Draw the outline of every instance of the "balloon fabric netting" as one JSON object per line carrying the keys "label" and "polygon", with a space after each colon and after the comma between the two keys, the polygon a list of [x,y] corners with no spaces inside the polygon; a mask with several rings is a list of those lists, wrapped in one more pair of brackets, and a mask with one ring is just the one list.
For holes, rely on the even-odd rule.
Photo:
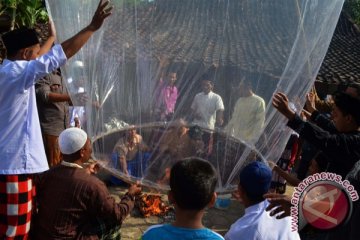
{"label": "balloon fabric netting", "polygon": [[[90,101],[84,106],[76,106],[74,110],[83,127],[92,138],[94,155],[116,177],[131,181],[140,180],[145,184],[160,189],[168,189],[169,170],[174,163],[186,157],[200,157],[214,164],[219,176],[218,191],[228,191],[236,187],[239,172],[248,161],[265,160],[276,161],[281,156],[291,132],[286,126],[286,121],[271,105],[271,98],[274,93],[280,91],[287,94],[294,108],[299,112],[305,101],[305,94],[310,90],[327,50],[343,4],[343,0],[326,1],[306,0],[280,0],[276,1],[252,0],[112,0],[113,13],[76,56],[68,61],[62,72],[67,81],[67,86],[75,105],[81,105],[76,96],[80,93],[85,93]],[[60,1],[46,0],[48,9],[57,29],[57,37],[60,43],[75,34],[89,23],[98,4],[95,0]]]}

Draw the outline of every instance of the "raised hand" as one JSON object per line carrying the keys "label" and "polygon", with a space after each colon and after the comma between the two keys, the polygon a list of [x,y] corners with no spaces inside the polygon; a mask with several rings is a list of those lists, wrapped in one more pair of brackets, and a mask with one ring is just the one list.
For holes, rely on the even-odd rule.
{"label": "raised hand", "polygon": [[295,114],[295,113],[289,106],[289,101],[287,97],[284,93],[279,92],[275,94],[272,101],[272,105],[281,113],[290,120],[294,118]]}
{"label": "raised hand", "polygon": [[311,113],[312,113],[316,110],[315,103],[315,94],[313,93],[308,93],[306,97],[306,103],[305,101],[306,109],[307,111]]}
{"label": "raised hand", "polygon": [[102,25],[105,19],[112,14],[112,11],[113,7],[108,7],[109,3],[109,1],[108,0],[104,1],[105,0],[100,0],[99,4],[97,8],[90,24],[89,23],[89,28],[94,31],[98,30]]}

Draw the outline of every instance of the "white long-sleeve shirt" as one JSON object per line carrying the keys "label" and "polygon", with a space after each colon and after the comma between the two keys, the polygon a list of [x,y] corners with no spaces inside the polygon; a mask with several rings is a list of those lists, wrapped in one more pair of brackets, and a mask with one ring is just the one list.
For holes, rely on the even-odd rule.
{"label": "white long-sleeve shirt", "polygon": [[60,44],[56,45],[46,54],[34,60],[28,61],[12,61],[5,59],[0,66],[0,149],[0,174],[6,175],[15,174],[23,174],[43,172],[48,169],[48,164],[46,158],[39,122],[34,85],[36,81],[50,72],[58,68],[66,62],[66,56]]}
{"label": "white long-sleeve shirt", "polygon": [[267,240],[276,240],[280,239],[295,240],[299,240],[300,238],[298,232],[293,232],[291,229],[291,217],[286,217],[282,219],[276,219],[275,217],[271,217],[267,211],[265,210],[269,203],[266,199],[264,201],[246,208],[244,216],[239,219],[232,225],[230,229],[225,236],[225,240]]}

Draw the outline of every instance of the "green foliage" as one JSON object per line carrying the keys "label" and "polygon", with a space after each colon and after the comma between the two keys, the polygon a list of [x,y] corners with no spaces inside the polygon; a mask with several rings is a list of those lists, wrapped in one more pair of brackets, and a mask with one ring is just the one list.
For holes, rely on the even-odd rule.
{"label": "green foliage", "polygon": [[41,0],[0,0],[0,13],[8,15],[11,19],[11,29],[22,27],[24,26],[29,27],[34,27],[35,24],[39,22],[46,22],[48,18],[48,15],[43,5]]}
{"label": "green foliage", "polygon": [[360,25],[360,0],[346,0],[344,4],[344,8],[345,10],[358,25]]}
{"label": "green foliage", "polygon": [[1,1],[3,6],[5,6],[9,8],[16,8],[17,4],[18,1],[16,0],[3,0]]}

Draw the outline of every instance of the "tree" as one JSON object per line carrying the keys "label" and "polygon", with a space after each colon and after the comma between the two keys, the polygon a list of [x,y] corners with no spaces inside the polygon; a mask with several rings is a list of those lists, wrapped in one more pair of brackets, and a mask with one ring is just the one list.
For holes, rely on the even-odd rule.
{"label": "tree", "polygon": [[16,28],[25,27],[30,27],[30,28],[34,27],[36,23],[41,22],[46,22],[48,18],[48,15],[42,0],[0,0],[0,15],[6,15],[10,17],[10,31]]}
{"label": "tree", "polygon": [[346,0],[344,4],[344,9],[351,17],[355,22],[356,24],[360,25],[360,0]]}

